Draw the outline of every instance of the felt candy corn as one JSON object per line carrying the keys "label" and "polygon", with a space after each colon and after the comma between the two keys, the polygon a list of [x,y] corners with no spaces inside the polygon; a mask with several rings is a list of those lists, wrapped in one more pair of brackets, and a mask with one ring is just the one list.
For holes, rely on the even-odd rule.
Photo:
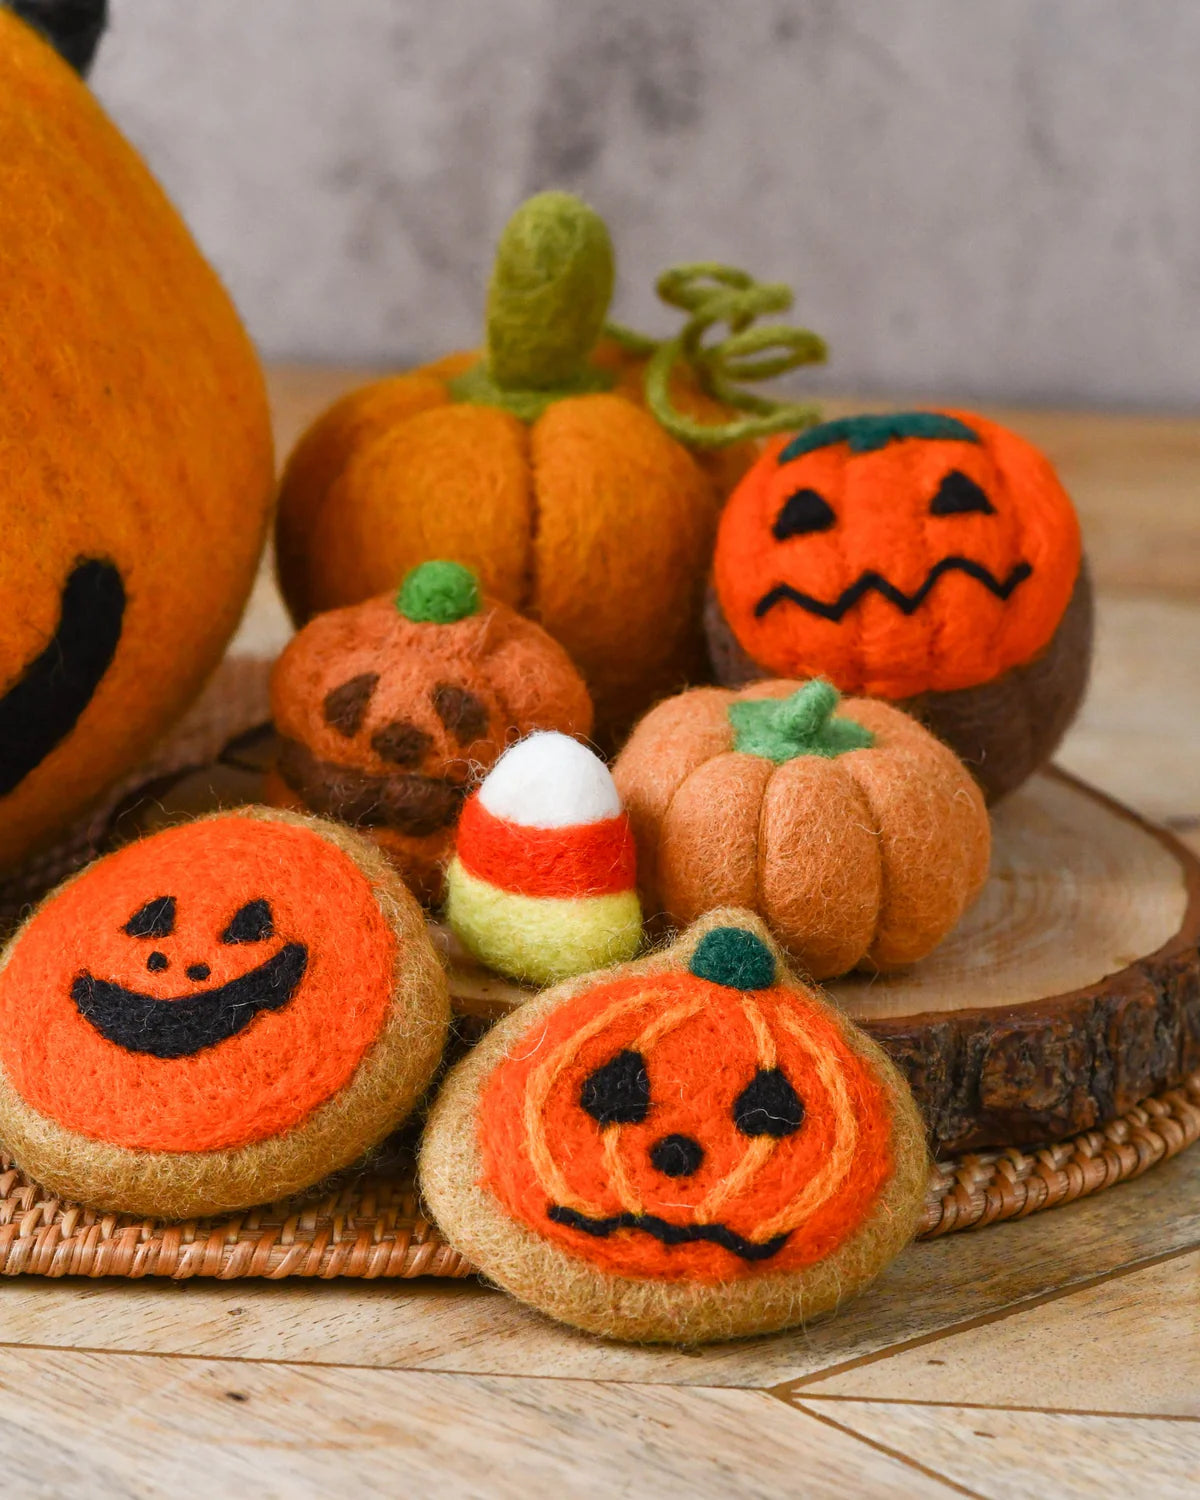
{"label": "felt candy corn", "polygon": [[560,733],[539,731],[508,749],[463,808],[458,828],[456,850],[447,875],[447,919],[460,940],[484,965],[527,983],[546,984],[633,957],[641,940],[641,912],[636,890],[635,850],[632,835],[611,775],[600,759],[578,742]]}

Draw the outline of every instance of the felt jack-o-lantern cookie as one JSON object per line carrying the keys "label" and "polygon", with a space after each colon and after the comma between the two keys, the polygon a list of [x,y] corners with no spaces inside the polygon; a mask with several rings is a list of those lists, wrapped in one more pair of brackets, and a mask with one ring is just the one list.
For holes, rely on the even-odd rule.
{"label": "felt jack-o-lantern cookie", "polygon": [[0,1136],[23,1169],[57,1193],[105,1209],[180,1219],[274,1201],[348,1164],[399,1125],[420,1098],[441,1056],[449,1021],[449,992],[418,906],[381,854],[351,831],[286,813],[250,808],[170,828],[102,859],[52,893],[11,940],[0,966]]}
{"label": "felt jack-o-lantern cookie", "polygon": [[465,805],[457,833],[455,854],[447,871],[446,919],[465,947],[486,965],[520,981],[541,985],[633,957],[642,940],[642,916],[636,888],[636,854],[632,833],[608,767],[584,745],[555,732],[538,732],[507,750]]}
{"label": "felt jack-o-lantern cookie", "polygon": [[472,776],[491,766],[509,742],[538,728],[584,736],[592,726],[592,709],[586,687],[564,650],[539,627],[504,605],[482,597],[474,574],[458,564],[435,560],[409,573],[399,592],[315,617],[287,646],[272,674],[271,703],[280,746],[266,798],[275,805],[305,809],[354,825],[378,842],[422,900],[437,900],[456,823]]}
{"label": "felt jack-o-lantern cookie", "polygon": [[816,978],[830,978],[857,966],[885,970],[911,964],[929,953],[953,928],[985,882],[990,854],[990,825],[981,792],[961,762],[913,718],[878,700],[840,698],[829,682],[768,681],[744,689],[698,688],[661,703],[640,722],[615,763],[614,778],[634,829],[644,910],[683,925],[716,906],[738,904],[758,911],[792,955]]}
{"label": "felt jack-o-lantern cookie", "polygon": [[[274,483],[271,429],[261,368],[231,302],[172,206],[78,76],[11,8],[0,8],[0,334],[6,392],[0,402],[0,533],[0,839],[0,868],[11,867],[78,815],[101,791],[138,764],[211,675],[241,614],[261,552]],[[86,1],[21,7],[75,62],[85,63],[102,27],[103,7]]]}
{"label": "felt jack-o-lantern cookie", "polygon": [[443,1232],[485,1275],[546,1313],[593,1332],[633,1340],[697,1341],[764,1332],[807,1320],[851,1296],[893,1258],[915,1232],[928,1173],[923,1126],[908,1087],[883,1052],[815,991],[792,976],[757,918],[736,909],[712,913],[665,951],[634,964],[571,981],[530,1001],[501,1021],[447,1078],[429,1118],[419,1158],[422,1190]]}
{"label": "felt jack-o-lantern cookie", "polygon": [[1050,757],[1082,701],[1090,665],[1092,600],[1077,517],[1046,456],[1014,432],[970,413],[912,412],[841,419],[771,443],[732,495],[720,523],[707,616],[711,654],[720,680],[732,685],[759,677],[828,677],[841,691],[883,697],[913,711],[964,758],[991,800],[1010,792]]}

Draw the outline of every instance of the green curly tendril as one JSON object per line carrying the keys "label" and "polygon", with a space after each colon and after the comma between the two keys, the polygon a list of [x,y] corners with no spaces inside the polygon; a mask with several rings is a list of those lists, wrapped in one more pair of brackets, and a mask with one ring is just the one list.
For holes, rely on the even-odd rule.
{"label": "green curly tendril", "polygon": [[[824,362],[828,353],[824,340],[809,330],[782,325],[754,326],[759,317],[789,311],[794,295],[784,283],[760,283],[746,271],[717,263],[696,263],[673,267],[657,278],[656,293],[663,302],[690,315],[677,337],[659,342],[610,322],[604,328],[609,337],[631,352],[648,358],[645,385],[648,407],[660,424],[679,441],[693,447],[717,447],[786,430],[809,428],[820,421],[820,409],[814,405],[777,401],[740,388],[746,383],[774,378],[805,365]],[[744,419],[719,424],[704,424],[676,410],[670,399],[670,378],[680,361],[690,368],[703,391],[724,405],[749,414]],[[705,345],[705,335],[718,323],[729,327],[727,337]]]}
{"label": "green curly tendril", "polygon": [[[601,333],[647,362],[644,378],[647,408],[669,434],[691,448],[715,448],[781,431],[808,428],[821,420],[817,407],[774,400],[743,389],[745,384],[772,378],[826,359],[825,342],[812,332],[783,325],[755,326],[759,318],[791,309],[793,292],[781,283],[760,283],[745,271],[712,262],[682,265],[662,273],[655,286],[660,300],[688,315],[678,336],[660,341],[605,321],[613,284],[613,249],[603,219],[574,195],[549,191],[527,200],[510,219],[499,242],[488,295],[486,353],[480,363],[448,383],[454,399],[503,408],[524,421],[534,421],[554,400],[611,387],[613,375],[590,362]],[[746,416],[723,423],[703,423],[682,413],[672,403],[669,384],[680,365],[689,368],[700,388],[714,400]],[[707,344],[704,339],[717,324],[729,328],[726,336]]]}

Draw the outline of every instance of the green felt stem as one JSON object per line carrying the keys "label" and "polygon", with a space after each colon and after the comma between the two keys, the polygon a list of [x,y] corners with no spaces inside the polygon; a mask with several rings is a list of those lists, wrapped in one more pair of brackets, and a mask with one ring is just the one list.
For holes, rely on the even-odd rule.
{"label": "green felt stem", "polygon": [[455,400],[501,407],[522,420],[531,422],[553,401],[610,387],[614,377],[589,365],[590,357],[603,331],[615,275],[612,244],[604,221],[582,200],[564,192],[545,192],[528,199],[512,216],[499,239],[489,288],[486,317],[486,359],[449,383]]}
{"label": "green felt stem", "polygon": [[834,758],[854,750],[870,748],[874,743],[874,735],[864,726],[853,720],[834,716],[841,696],[831,683],[818,679],[808,683],[786,699],[755,699],[734,701],[726,712],[734,731],[734,749],[781,763],[806,755]]}
{"label": "green felt stem", "polygon": [[395,600],[397,611],[413,623],[451,624],[479,612],[482,602],[478,579],[470,569],[454,561],[438,559],[425,562],[412,569],[404,578]]}
{"label": "green felt stem", "polygon": [[[447,383],[453,400],[502,408],[526,423],[534,421],[556,400],[612,388],[614,373],[597,368],[590,360],[602,333],[647,363],[644,379],[647,407],[667,433],[692,449],[715,448],[785,430],[800,431],[821,421],[818,407],[770,399],[746,390],[744,386],[826,359],[826,344],[811,331],[782,325],[754,326],[759,318],[791,309],[793,297],[786,285],[758,282],[745,271],[715,263],[685,264],[664,272],[655,286],[660,299],[688,316],[678,336],[661,342],[606,320],[615,274],[612,243],[603,219],[578,197],[557,191],[535,195],[515,212],[501,235],[488,288],[485,359]],[[679,366],[687,367],[705,394],[741,415],[721,423],[701,422],[676,409],[671,396],[672,377]],[[705,337],[718,323],[728,326],[728,335],[706,345]]]}

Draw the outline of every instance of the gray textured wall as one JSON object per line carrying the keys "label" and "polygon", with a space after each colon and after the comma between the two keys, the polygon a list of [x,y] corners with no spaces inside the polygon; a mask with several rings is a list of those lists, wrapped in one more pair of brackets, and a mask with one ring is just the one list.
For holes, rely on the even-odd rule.
{"label": "gray textured wall", "polygon": [[674,259],[725,258],[797,285],[801,315],[832,340],[835,361],[827,380],[837,388],[1140,406],[1191,406],[1200,392],[1200,11],[1198,0],[186,0],[113,0],[114,24],[94,72],[95,88],[153,165],[220,269],[268,355],[363,361],[405,360],[474,339],[491,240],[520,197],[550,184],[580,189],[609,217],[620,253],[620,315],[653,323],[652,275]]}

